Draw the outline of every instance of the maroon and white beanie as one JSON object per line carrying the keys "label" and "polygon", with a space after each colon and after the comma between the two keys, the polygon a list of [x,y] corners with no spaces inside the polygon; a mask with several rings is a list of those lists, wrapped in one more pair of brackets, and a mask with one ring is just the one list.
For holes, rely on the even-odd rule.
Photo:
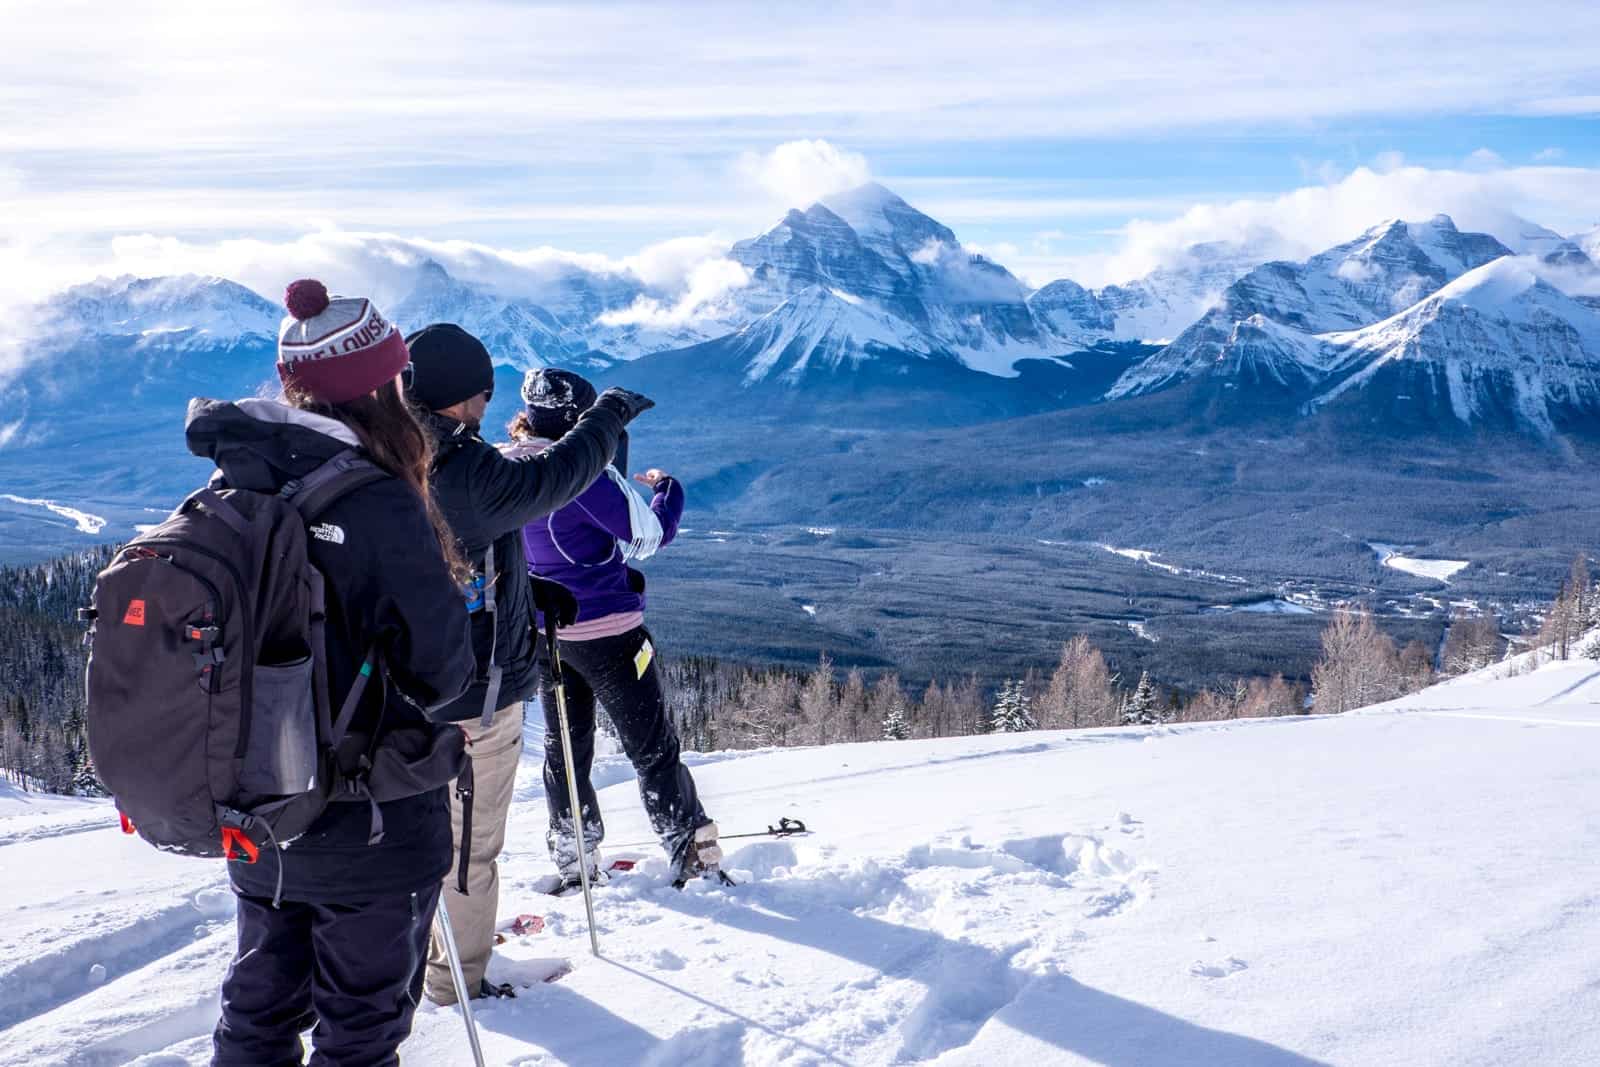
{"label": "maroon and white beanie", "polygon": [[277,368],[283,385],[299,387],[315,399],[330,404],[344,403],[371,392],[400,373],[411,359],[401,333],[366,298],[330,297],[324,284],[310,278],[293,281],[286,289],[285,304],[289,314],[280,327]]}

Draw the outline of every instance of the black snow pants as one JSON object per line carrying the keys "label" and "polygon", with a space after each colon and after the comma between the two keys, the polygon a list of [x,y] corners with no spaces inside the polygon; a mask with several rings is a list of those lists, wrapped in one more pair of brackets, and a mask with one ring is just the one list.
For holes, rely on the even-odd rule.
{"label": "black snow pants", "polygon": [[[593,760],[597,701],[605,709],[636,772],[640,794],[654,830],[671,858],[676,859],[699,827],[711,821],[702,808],[692,776],[680,759],[680,742],[665,705],[659,670],[649,632],[642,626],[616,637],[559,642],[586,846],[591,850],[603,840],[604,826],[590,775]],[[559,730],[559,719],[548,664],[544,665],[541,699],[546,721],[544,779],[551,823],[546,842],[559,869],[576,869],[576,845]]]}
{"label": "black snow pants", "polygon": [[396,1049],[409,1034],[421,991],[433,917],[442,885],[436,883],[420,891],[355,904],[318,904],[284,901],[276,910],[268,899],[238,894],[238,952],[222,985],[222,1017],[214,1033],[213,1067],[285,1067],[302,1064],[301,1032],[315,1024],[310,1067],[392,1067],[400,1062]]}

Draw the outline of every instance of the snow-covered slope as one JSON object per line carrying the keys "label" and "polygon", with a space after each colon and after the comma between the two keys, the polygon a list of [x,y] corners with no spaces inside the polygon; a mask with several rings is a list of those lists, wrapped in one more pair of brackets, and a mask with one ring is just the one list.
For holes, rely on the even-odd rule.
{"label": "snow-covered slope", "polygon": [[903,320],[883,311],[862,297],[814,285],[799,292],[723,342],[738,352],[746,367],[745,380],[751,383],[768,379],[799,383],[810,373],[835,371],[873,356],[876,349],[926,356],[932,351],[927,337]]}
{"label": "snow-covered slope", "polygon": [[1111,398],[1149,393],[1210,372],[1229,361],[1227,347],[1236,325],[1256,315],[1307,334],[1355,329],[1375,323],[1408,308],[1462,274],[1511,252],[1491,235],[1460,232],[1446,215],[1419,224],[1393,220],[1372,228],[1358,238],[1322,253],[1303,263],[1270,262],[1249,272],[1228,288],[1218,304],[1159,353],[1129,371],[1108,393]]}
{"label": "snow-covered slope", "polygon": [[[548,973],[550,959],[571,959],[573,974],[477,1011],[492,1065],[887,1064],[1317,1065],[1324,1064],[1582,1065],[1599,1062],[1600,915],[1589,858],[1600,848],[1600,824],[1592,816],[1600,706],[1600,666],[1583,660],[1505,679],[1487,671],[1384,707],[1339,717],[885,743],[690,757],[707,804],[727,833],[761,828],[782,814],[805,818],[812,837],[726,842],[738,889],[669,886],[650,839],[627,764],[602,756],[596,773],[615,855],[638,855],[642,866],[597,892],[602,959],[588,957],[581,900],[544,898],[530,888],[545,872],[542,782],[531,755],[520,777],[502,872],[501,913],[539,913],[547,927],[499,948],[490,974],[514,982]],[[203,1065],[230,946],[229,901],[218,866],[159,854],[117,832],[109,805],[75,802],[29,815],[0,806],[0,1065]],[[424,1006],[404,1062],[449,1067],[471,1062],[458,1014]]]}

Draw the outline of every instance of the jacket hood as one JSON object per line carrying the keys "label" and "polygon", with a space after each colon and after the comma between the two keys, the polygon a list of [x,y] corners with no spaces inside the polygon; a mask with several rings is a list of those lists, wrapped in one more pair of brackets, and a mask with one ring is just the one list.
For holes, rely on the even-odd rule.
{"label": "jacket hood", "polygon": [[189,403],[185,432],[190,452],[214,462],[230,487],[260,491],[277,491],[286,481],[304,475],[340,452],[360,447],[360,439],[349,427],[335,419],[301,410],[280,401],[251,398],[232,402],[196,398]]}

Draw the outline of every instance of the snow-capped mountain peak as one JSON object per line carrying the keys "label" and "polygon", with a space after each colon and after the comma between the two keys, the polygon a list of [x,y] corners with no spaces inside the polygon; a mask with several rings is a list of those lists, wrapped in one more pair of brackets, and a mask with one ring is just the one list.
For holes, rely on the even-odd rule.
{"label": "snow-capped mountain peak", "polygon": [[1600,412],[1600,313],[1576,301],[1542,278],[1532,257],[1503,257],[1462,275],[1411,308],[1362,330],[1323,335],[1322,343],[1338,352],[1341,380],[1314,402],[1320,407],[1357,388],[1368,388],[1385,373],[1396,376],[1395,395],[1416,402],[1434,401],[1464,424],[1487,419],[1512,420],[1544,434],[1553,430],[1555,408]]}
{"label": "snow-capped mountain peak", "polygon": [[955,234],[947,227],[914,208],[904,200],[880,184],[870,183],[823,199],[821,205],[847,223],[864,245],[878,254],[891,269],[909,278],[918,255],[926,256],[930,246],[960,247]]}
{"label": "snow-capped mountain peak", "polygon": [[1360,236],[1299,263],[1271,261],[1247,273],[1227,289],[1216,306],[1153,358],[1129,370],[1107,394],[1111,397],[1138,395],[1236,365],[1227,351],[1236,325],[1257,315],[1309,335],[1360,328],[1385,319],[1417,303],[1462,274],[1511,252],[1491,235],[1460,231],[1448,216],[1438,215],[1419,223],[1392,219],[1369,229]]}
{"label": "snow-capped mountain peak", "polygon": [[249,289],[216,276],[176,275],[145,278],[126,276],[99,279],[67,289],[46,301],[40,309],[40,319],[75,339],[86,336],[133,337],[211,343],[236,342],[247,337],[275,339],[284,310]]}

